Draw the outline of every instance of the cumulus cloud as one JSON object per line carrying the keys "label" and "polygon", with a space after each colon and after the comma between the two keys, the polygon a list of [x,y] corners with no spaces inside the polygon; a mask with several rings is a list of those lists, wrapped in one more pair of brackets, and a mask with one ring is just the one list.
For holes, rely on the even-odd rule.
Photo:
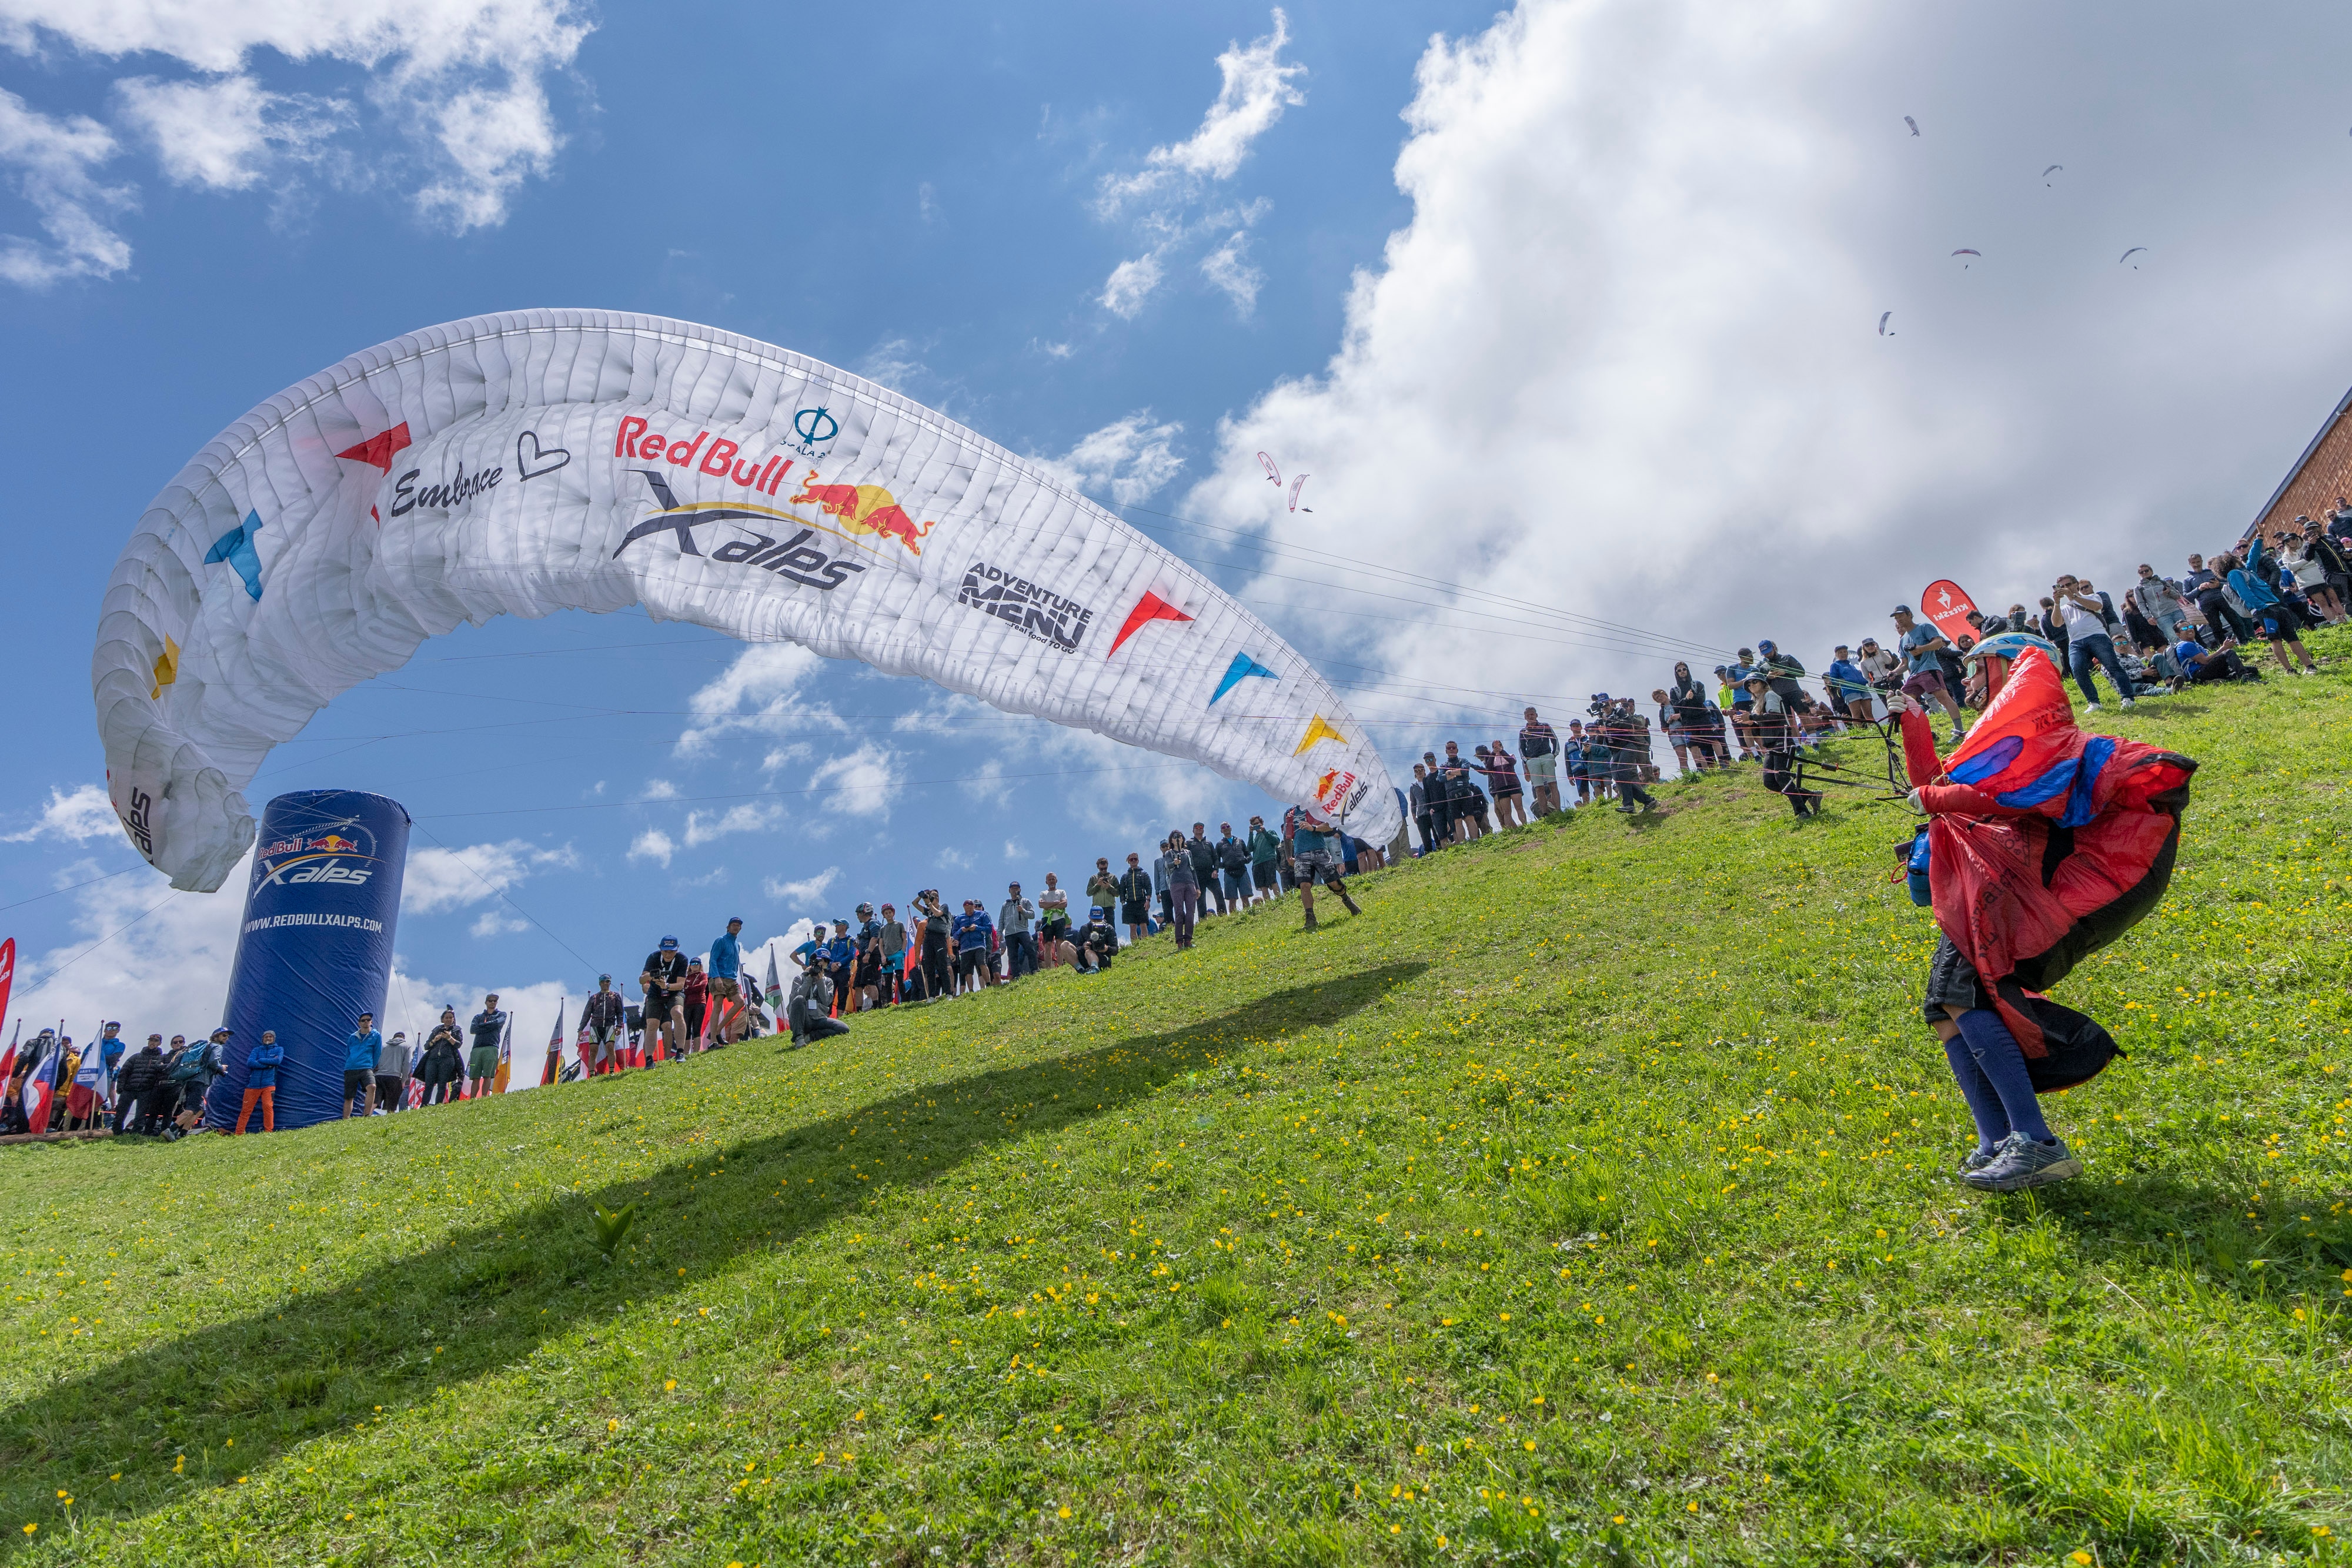
{"label": "cumulus cloud", "polygon": [[[1316,511],[1285,516],[1283,541],[1353,563],[1420,563],[1475,591],[1428,591],[1428,614],[1411,628],[1329,611],[1400,612],[1265,576],[1246,596],[1295,604],[1302,639],[1360,664],[1423,669],[1434,626],[1507,632],[1515,653],[1487,678],[1538,694],[1652,688],[1677,658],[1774,636],[1817,669],[1830,644],[1885,627],[1885,609],[1944,574],[2002,605],[2065,568],[2145,559],[2151,532],[2210,551],[2250,516],[2341,388],[2340,349],[2352,319],[2341,264],[2352,215],[2306,204],[2327,159],[2285,119],[2221,126],[2216,97],[2266,106],[2258,67],[2179,39],[2135,38],[2120,60],[2084,22],[2051,33],[2022,15],[1982,13],[1948,74],[1920,90],[1954,105],[1944,141],[1911,139],[1883,95],[1951,34],[1919,17],[1814,5],[1765,16],[1700,5],[1528,0],[1475,38],[1434,41],[1422,60],[1395,177],[1413,213],[1349,291],[1342,340],[1320,375],[1278,384],[1222,430],[1216,468],[1183,508],[1252,531],[1267,517],[1259,450],[1315,473]],[[2120,120],[2084,101],[2066,78],[2090,62],[2148,83]],[[1955,100],[1970,72],[1997,68],[2018,114],[1965,120]],[[2057,144],[2104,178],[2077,182],[2062,205],[2031,173]],[[2160,270],[2116,271],[2121,248],[2158,229],[2174,235]],[[1988,260],[1965,273],[1943,254],[1966,242]],[[2275,232],[2256,255],[2223,236]],[[1899,335],[1874,332],[1893,307]]]}
{"label": "cumulus cloud", "polygon": [[1253,313],[1255,300],[1265,280],[1265,273],[1247,262],[1248,235],[1237,230],[1218,248],[1202,260],[1200,269],[1205,278],[1232,299],[1237,314],[1245,318]]}
{"label": "cumulus cloud", "polygon": [[689,811],[684,829],[684,847],[694,848],[729,835],[761,831],[772,826],[781,819],[782,808],[773,802],[745,801],[717,811]]}
{"label": "cumulus cloud", "polygon": [[[1238,172],[1255,141],[1278,121],[1285,109],[1306,101],[1295,80],[1306,68],[1280,57],[1288,38],[1286,16],[1278,7],[1273,13],[1273,31],[1245,46],[1234,42],[1216,59],[1223,78],[1220,93],[1192,138],[1150,148],[1139,170],[1106,175],[1097,185],[1093,209],[1105,221],[1129,220],[1150,248],[1115,266],[1097,298],[1102,308],[1122,319],[1134,319],[1166,280],[1169,259],[1192,249],[1212,232],[1248,228],[1268,209],[1263,199],[1203,216],[1192,214],[1192,204]],[[1205,281],[1227,295],[1244,317],[1251,312],[1264,276],[1245,261],[1246,234],[1234,232],[1199,264]]]}
{"label": "cumulus cloud", "polygon": [[1178,183],[1230,179],[1239,169],[1255,141],[1279,120],[1286,108],[1302,105],[1306,98],[1294,82],[1307,68],[1279,57],[1288,40],[1286,14],[1278,7],[1272,12],[1273,31],[1245,46],[1234,41],[1216,60],[1222,78],[1221,91],[1192,136],[1182,141],[1151,148],[1141,170],[1132,174],[1106,176],[1100,187],[1100,201],[1108,212]]}
{"label": "cumulus cloud", "polygon": [[[838,730],[845,727],[827,704],[807,701],[803,691],[814,681],[829,662],[799,643],[756,643],[740,649],[724,672],[694,693],[688,701],[689,720],[675,748],[682,759],[709,757],[726,737],[747,734],[773,737],[798,737],[810,730]],[[674,796],[674,788],[658,781],[646,792],[650,799],[666,789]]]}
{"label": "cumulus cloud", "polygon": [[[343,5],[189,5],[152,0],[92,5],[82,0],[7,0],[0,8],[0,46],[31,56],[58,45],[98,57],[164,57],[199,73],[192,78],[131,77],[117,84],[125,120],[155,148],[166,178],[204,190],[244,190],[266,179],[289,181],[342,132],[347,155],[383,177],[409,184],[420,217],[457,233],[502,223],[520,185],[548,172],[563,142],[547,91],[548,79],[568,72],[593,25],[570,0],[352,0]],[[130,266],[131,246],[110,225],[132,199],[130,187],[100,185],[93,172],[119,151],[110,132],[87,118],[54,119],[0,91],[0,162],[41,217],[49,244],[10,239],[0,249],[0,278],[34,287],[70,277],[110,277]],[[268,89],[247,67],[266,52],[295,64],[331,61],[363,74],[368,122],[348,100]]]}
{"label": "cumulus cloud", "polygon": [[1045,462],[1075,486],[1108,491],[1120,505],[1139,502],[1160,491],[1182,469],[1184,460],[1174,453],[1173,444],[1184,427],[1174,422],[1154,423],[1149,409],[1137,411],[1083,437],[1059,458]]}
{"label": "cumulus cloud", "polygon": [[828,890],[841,876],[840,867],[830,867],[807,877],[793,880],[766,879],[762,889],[772,900],[791,904],[813,904],[821,903]]}
{"label": "cumulus cloud", "polygon": [[627,858],[632,862],[649,860],[665,867],[669,864],[677,848],[676,842],[668,833],[658,828],[647,828],[633,841],[627,852]]}
{"label": "cumulus cloud", "polygon": [[854,368],[858,374],[887,387],[911,396],[914,384],[929,376],[929,368],[920,356],[922,350],[909,340],[902,337],[886,340],[864,355]]}
{"label": "cumulus cloud", "polygon": [[540,871],[578,866],[580,858],[569,843],[550,849],[521,839],[499,842],[487,842],[453,850],[434,845],[409,851],[402,890],[402,915],[422,915],[492,900]]}
{"label": "cumulus cloud", "polygon": [[151,144],[166,177],[176,183],[214,191],[245,190],[261,181],[275,158],[309,159],[325,140],[353,120],[352,106],[343,100],[270,92],[248,74],[209,80],[163,80],[152,78],[130,78],[115,84],[125,119]]}
{"label": "cumulus cloud", "polygon": [[16,235],[0,235],[0,280],[36,289],[72,277],[110,277],[129,267],[131,254],[128,242],[110,226],[133,200],[131,187],[101,183],[96,172],[120,151],[113,134],[86,116],[54,118],[32,108],[14,93],[0,89],[0,171],[37,214],[48,240],[45,243]]}
{"label": "cumulus cloud", "polygon": [[31,825],[20,831],[0,836],[0,842],[26,842],[47,840],[80,843],[118,834],[122,831],[104,788],[86,783],[68,793],[52,785],[47,803]]}
{"label": "cumulus cloud", "polygon": [[810,776],[809,784],[822,808],[829,812],[854,817],[887,820],[898,775],[898,758],[889,750],[869,743],[824,763]]}
{"label": "cumulus cloud", "polygon": [[506,915],[497,909],[485,910],[468,927],[469,935],[477,938],[489,938],[504,934],[523,932],[531,928],[528,921]]}
{"label": "cumulus cloud", "polygon": [[1158,287],[1165,274],[1157,251],[1119,262],[1108,277],[1099,303],[1120,318],[1131,319],[1139,313],[1150,295]]}

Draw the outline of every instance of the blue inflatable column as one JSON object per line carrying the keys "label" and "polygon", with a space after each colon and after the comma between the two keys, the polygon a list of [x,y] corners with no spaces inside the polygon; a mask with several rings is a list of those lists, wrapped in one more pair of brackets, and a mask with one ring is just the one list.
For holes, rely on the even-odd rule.
{"label": "blue inflatable column", "polygon": [[234,1032],[226,1052],[227,1071],[206,1100],[205,1125],[233,1127],[247,1080],[246,1058],[270,1029],[287,1055],[276,1076],[275,1123],[279,1130],[305,1126],[341,1115],[344,1045],[360,1011],[383,1016],[411,819],[400,804],[380,796],[344,789],[285,794],[270,801],[263,813],[223,1023]]}

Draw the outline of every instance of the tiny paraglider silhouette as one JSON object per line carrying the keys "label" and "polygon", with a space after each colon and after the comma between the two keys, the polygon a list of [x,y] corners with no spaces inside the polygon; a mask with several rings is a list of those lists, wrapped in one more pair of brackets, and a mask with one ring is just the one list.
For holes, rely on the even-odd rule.
{"label": "tiny paraglider silhouette", "polygon": [[1294,512],[1298,510],[1299,494],[1306,481],[1311,475],[1303,474],[1295,477],[1290,486],[1288,501],[1288,509]]}
{"label": "tiny paraglider silhouette", "polygon": [[1283,482],[1278,468],[1269,455],[1262,451],[1258,455],[1258,459],[1271,482],[1279,487]]}
{"label": "tiny paraglider silhouette", "polygon": [[[1952,256],[1970,256],[1981,259],[1981,253],[1972,248],[1963,247],[1951,252]],[[1964,262],[1964,269],[1968,268],[1971,264]]]}
{"label": "tiny paraglider silhouette", "polygon": [[1889,310],[1883,313],[1878,324],[1878,335],[1885,336],[1892,335],[1888,329],[1888,324],[1892,312]]}
{"label": "tiny paraglider silhouette", "polygon": [[1906,124],[1910,128],[1910,132],[1913,137],[1919,137],[1921,133],[1916,120],[1910,116],[1906,115],[1903,117]]}
{"label": "tiny paraglider silhouette", "polygon": [[[2119,264],[2128,261],[2131,256],[2144,252],[2148,247],[2141,246],[2134,246],[2125,252],[2119,258]],[[2133,269],[2137,270],[2137,267],[2136,263]]]}
{"label": "tiny paraglider silhouette", "polygon": [[2049,175],[2057,172],[2063,172],[2063,165],[2053,163],[2042,171],[2042,176],[2046,185],[2050,184]]}

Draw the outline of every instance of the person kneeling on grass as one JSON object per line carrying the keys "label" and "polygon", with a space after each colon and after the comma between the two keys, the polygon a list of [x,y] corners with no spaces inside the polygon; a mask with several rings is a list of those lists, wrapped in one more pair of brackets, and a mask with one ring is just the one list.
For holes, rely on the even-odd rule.
{"label": "person kneeling on grass", "polygon": [[1109,911],[1100,906],[1091,908],[1089,922],[1077,932],[1076,941],[1076,967],[1080,974],[1093,974],[1107,971],[1118,946],[1116,928],[1109,920]]}
{"label": "person kneeling on grass", "polygon": [[1304,930],[1318,930],[1313,894],[1318,881],[1327,883],[1351,915],[1360,915],[1360,908],[1352,901],[1343,883],[1341,850],[1337,831],[1317,821],[1301,808],[1296,811],[1292,843],[1305,916]]}
{"label": "person kneeling on grass", "polygon": [[802,967],[790,989],[785,1016],[792,1041],[786,1049],[798,1049],[815,1041],[849,1033],[849,1025],[830,1016],[835,998],[835,986],[830,968],[823,957],[822,945],[809,944],[789,956]]}

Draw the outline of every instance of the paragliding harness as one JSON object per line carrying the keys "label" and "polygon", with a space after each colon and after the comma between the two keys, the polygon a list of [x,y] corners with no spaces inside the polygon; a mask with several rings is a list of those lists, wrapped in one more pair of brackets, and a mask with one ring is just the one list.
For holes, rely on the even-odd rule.
{"label": "paragliding harness", "polygon": [[1793,791],[1816,794],[1826,786],[1874,791],[1864,799],[1884,801],[1906,801],[1909,792],[1897,716],[1892,714],[1886,720],[1849,720],[1865,726],[1880,743],[1880,755],[1873,759],[1865,744],[1863,758],[1852,766],[1796,753],[1790,771]]}
{"label": "paragliding harness", "polygon": [[2121,1051],[2097,1022],[2043,996],[2084,958],[2122,936],[2161,902],[2175,863],[2195,760],[2141,743],[2084,733],[2076,727],[2050,656],[2029,648],[1966,742],[1948,758],[1938,758],[1924,716],[1904,727],[1906,772],[1941,809],[1898,851],[1916,901],[1924,886],[1941,934],[1923,1009],[1932,1022],[1961,994],[1997,1012],[2018,1043],[2035,1091],[2047,1093],[2086,1082]]}

